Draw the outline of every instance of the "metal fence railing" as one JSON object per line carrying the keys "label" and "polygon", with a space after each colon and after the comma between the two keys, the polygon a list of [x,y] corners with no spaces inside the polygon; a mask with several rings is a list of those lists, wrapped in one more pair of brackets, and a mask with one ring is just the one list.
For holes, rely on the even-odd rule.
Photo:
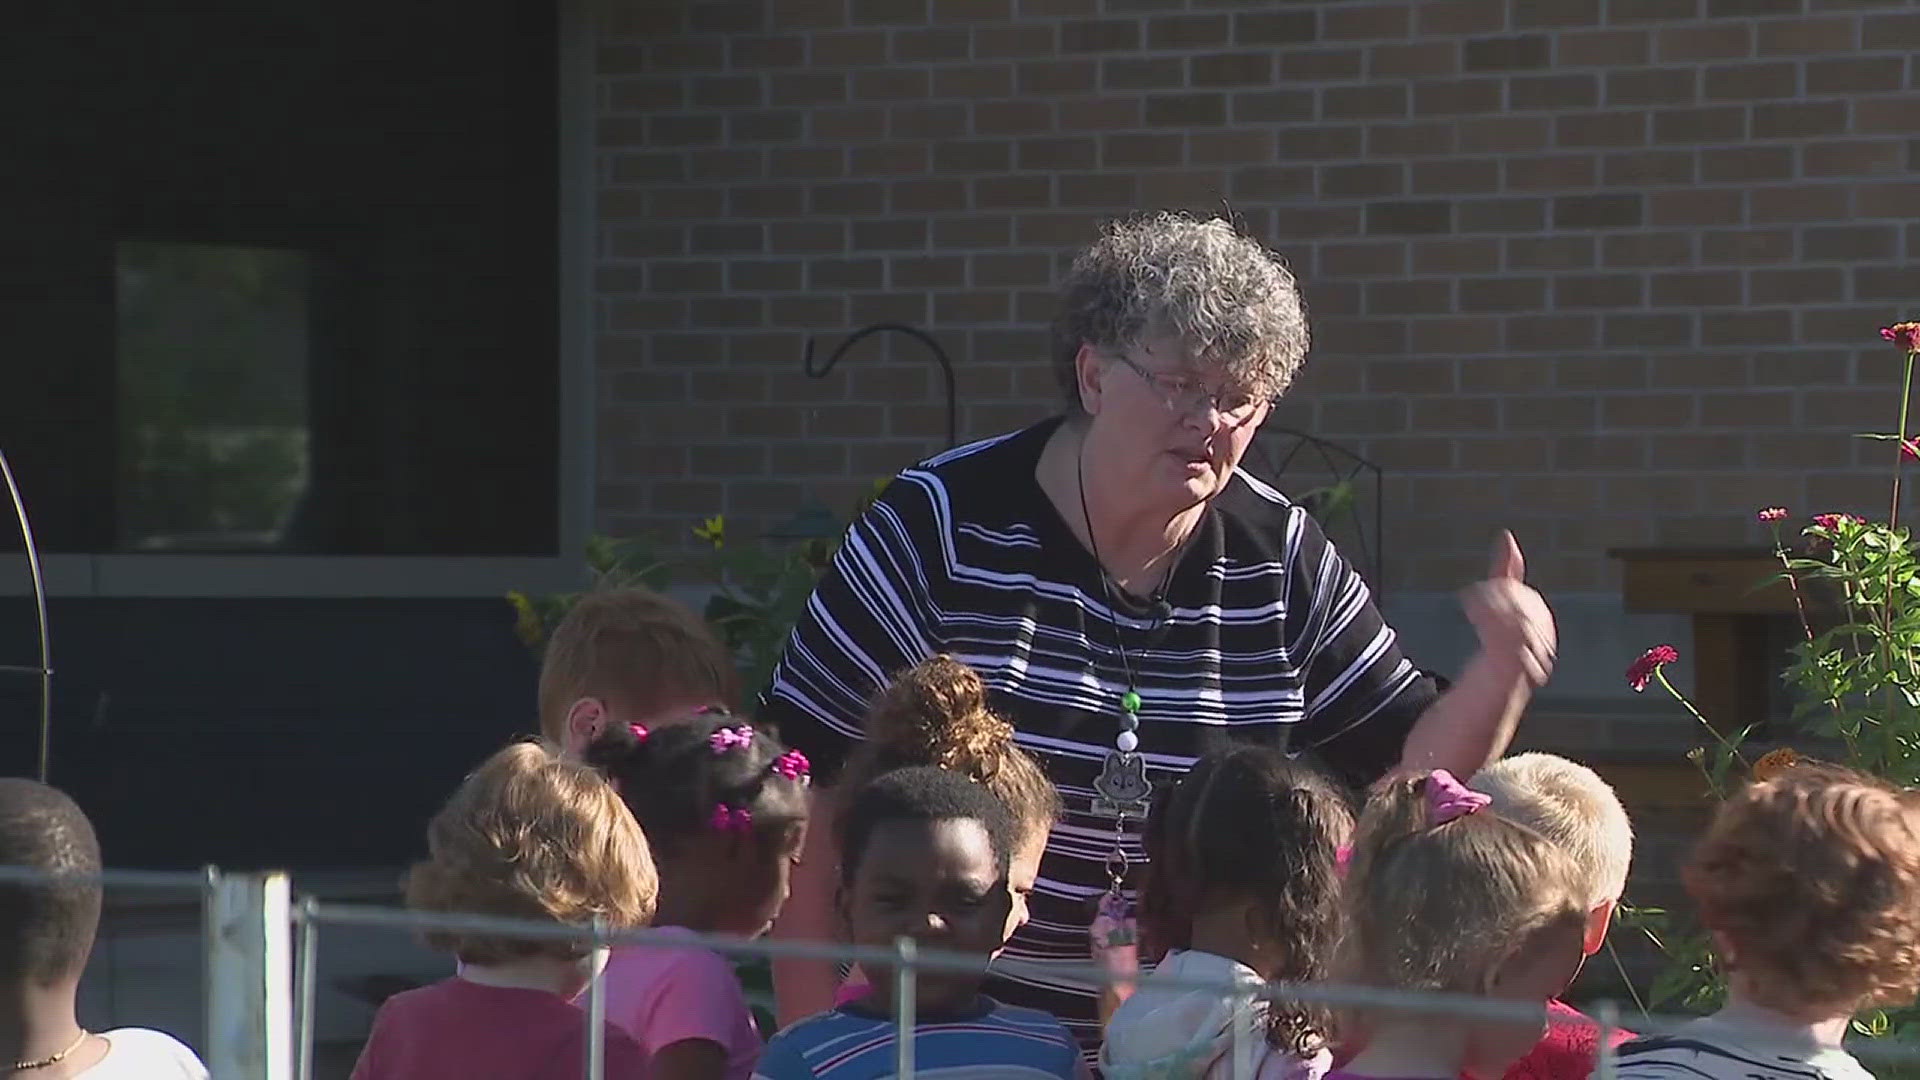
{"label": "metal fence railing", "polygon": [[[133,888],[199,895],[203,911],[200,945],[205,981],[206,1024],[200,1051],[214,1080],[314,1080],[318,966],[323,929],[355,927],[411,933],[445,930],[509,937],[586,941],[602,953],[614,947],[707,947],[733,958],[802,958],[855,963],[890,980],[897,1024],[896,1071],[903,1080],[914,1073],[914,1039],[910,1036],[918,974],[927,971],[979,973],[980,958],[921,951],[907,938],[888,949],[772,939],[749,939],[640,929],[620,932],[496,917],[447,914],[292,897],[285,874],[226,874],[210,869],[201,874],[110,870],[93,878],[109,891]],[[1455,994],[1398,991],[1333,983],[1271,984],[1250,995],[1244,987],[1207,981],[1165,979],[1166,988],[1218,991],[1224,997],[1283,999],[1340,1009],[1452,1016],[1470,1020],[1539,1023],[1548,1018],[1541,1007]],[[603,1038],[607,1022],[602,980],[594,979],[584,993],[588,1048],[579,1067],[585,1080],[606,1080]],[[1847,1047],[1865,1062],[1899,1065],[1907,1076],[1920,1064],[1920,1040],[1856,1039]],[[1600,1034],[1594,1080],[1614,1080],[1613,1034],[1623,1026],[1623,1011],[1610,1001],[1592,1010]],[[1635,1010],[1625,1022],[1638,1035],[1670,1033],[1698,1017],[1648,1015]],[[1116,977],[1095,965],[1047,965],[1046,976],[1100,987]],[[49,881],[46,871],[0,866],[0,882]],[[1229,1057],[1238,1067],[1253,1058],[1234,1048]],[[1718,1030],[1737,1036],[1742,1030],[1731,1025]]]}

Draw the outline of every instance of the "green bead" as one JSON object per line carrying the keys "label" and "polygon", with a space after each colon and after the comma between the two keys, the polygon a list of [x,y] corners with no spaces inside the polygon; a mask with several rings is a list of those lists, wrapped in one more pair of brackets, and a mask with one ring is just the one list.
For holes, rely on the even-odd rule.
{"label": "green bead", "polygon": [[1129,689],[1121,696],[1121,705],[1124,711],[1130,714],[1137,713],[1141,706],[1142,700],[1139,694],[1133,690]]}

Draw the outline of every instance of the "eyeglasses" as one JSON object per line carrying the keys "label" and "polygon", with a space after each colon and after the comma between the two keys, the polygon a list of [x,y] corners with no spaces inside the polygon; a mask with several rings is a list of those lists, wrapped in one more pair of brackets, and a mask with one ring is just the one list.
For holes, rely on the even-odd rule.
{"label": "eyeglasses", "polygon": [[1199,382],[1188,377],[1151,372],[1124,354],[1112,353],[1111,357],[1118,360],[1139,377],[1160,399],[1168,412],[1184,416],[1210,409],[1233,427],[1250,421],[1269,400],[1268,396],[1251,392],[1242,388],[1234,388],[1212,391]]}

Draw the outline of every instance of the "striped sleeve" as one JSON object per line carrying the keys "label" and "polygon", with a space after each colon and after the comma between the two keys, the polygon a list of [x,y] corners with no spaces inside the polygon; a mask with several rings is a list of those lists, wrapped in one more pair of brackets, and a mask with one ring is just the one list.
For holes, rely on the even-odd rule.
{"label": "striped sleeve", "polygon": [[1398,762],[1404,741],[1415,722],[1438,695],[1434,684],[1401,653],[1397,636],[1378,611],[1366,582],[1336,550],[1309,513],[1296,506],[1287,519],[1288,616],[1284,628],[1288,653],[1300,659],[1304,677],[1304,720],[1297,744],[1312,751],[1327,766],[1355,781],[1370,782]]}
{"label": "striped sleeve", "polygon": [[913,469],[897,478],[871,507],[854,523],[796,623],[761,703],[761,717],[777,726],[784,741],[808,754],[825,781],[831,782],[852,743],[861,738],[864,712],[872,695],[900,671],[939,651],[932,588],[944,571],[945,532],[941,525],[942,488],[933,475]]}

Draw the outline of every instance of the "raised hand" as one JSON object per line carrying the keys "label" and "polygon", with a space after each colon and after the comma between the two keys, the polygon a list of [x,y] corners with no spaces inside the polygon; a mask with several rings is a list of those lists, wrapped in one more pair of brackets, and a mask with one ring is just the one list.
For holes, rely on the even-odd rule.
{"label": "raised hand", "polygon": [[1494,543],[1487,579],[1462,591],[1462,605],[1478,636],[1483,655],[1498,662],[1516,663],[1532,686],[1541,687],[1551,676],[1557,653],[1557,631],[1552,614],[1542,595],[1525,583],[1525,558],[1512,532],[1503,530]]}

